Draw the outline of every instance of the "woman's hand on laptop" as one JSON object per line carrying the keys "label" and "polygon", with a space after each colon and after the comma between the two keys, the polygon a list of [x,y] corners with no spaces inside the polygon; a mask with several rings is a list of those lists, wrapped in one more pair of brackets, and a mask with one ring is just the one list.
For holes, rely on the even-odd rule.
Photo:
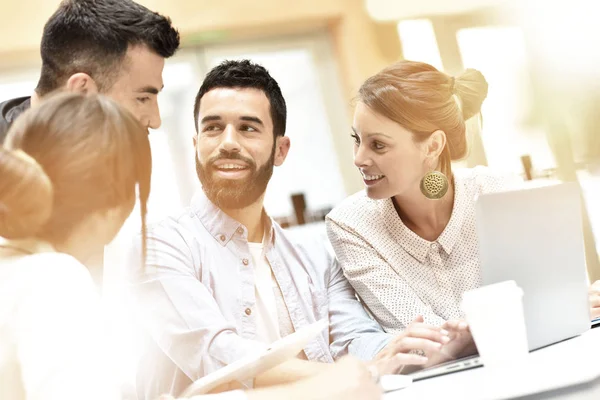
{"label": "woman's hand on laptop", "polygon": [[381,374],[390,374],[397,373],[397,369],[389,368],[397,364],[394,362],[399,360],[401,365],[414,365],[423,366],[430,363],[429,357],[438,353],[443,346],[450,342],[449,332],[441,327],[425,324],[422,316],[418,316],[404,331],[392,339],[385,348],[380,351],[373,361]]}
{"label": "woman's hand on laptop", "polygon": [[600,279],[591,285],[589,289],[589,295],[590,309],[591,319],[595,319],[600,317]]}
{"label": "woman's hand on laptop", "polygon": [[449,341],[434,351],[426,352],[428,359],[427,363],[421,367],[428,368],[446,362],[469,355],[475,354],[477,350],[473,340],[467,323],[463,320],[452,320],[446,322],[439,328],[447,333]]}
{"label": "woman's hand on laptop", "polygon": [[438,353],[431,357],[428,366],[432,366],[466,356],[475,354],[477,350],[468,325],[465,320],[451,320],[445,322],[441,327],[449,331],[450,341],[440,349]]}
{"label": "woman's hand on laptop", "polygon": [[454,320],[449,320],[445,322],[442,326],[442,328],[446,329],[452,332],[464,332],[469,331],[469,327],[465,320],[461,319],[458,319]]}

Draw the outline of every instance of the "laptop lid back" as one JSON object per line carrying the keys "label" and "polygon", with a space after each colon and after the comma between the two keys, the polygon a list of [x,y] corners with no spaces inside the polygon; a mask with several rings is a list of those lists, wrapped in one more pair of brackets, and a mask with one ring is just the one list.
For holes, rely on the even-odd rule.
{"label": "laptop lid back", "polygon": [[476,203],[476,218],[483,285],[514,279],[524,291],[524,308],[530,351],[579,335],[590,328],[590,320],[587,289],[587,278],[582,227],[581,196],[579,186],[575,183],[564,183],[555,185],[522,190],[481,195]]}

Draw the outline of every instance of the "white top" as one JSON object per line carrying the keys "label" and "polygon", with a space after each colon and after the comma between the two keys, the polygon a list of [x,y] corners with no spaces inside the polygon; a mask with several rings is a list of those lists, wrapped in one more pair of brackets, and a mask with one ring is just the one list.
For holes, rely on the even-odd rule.
{"label": "white top", "polygon": [[[111,349],[106,346],[104,326],[99,294],[86,267],[69,255],[55,252],[49,245],[37,242],[15,242],[0,238],[0,399],[23,400],[121,400],[121,395],[117,384],[118,380],[110,371],[114,365],[110,358]],[[243,400],[247,397],[240,391],[195,397],[204,400]]]}
{"label": "white top", "polygon": [[256,339],[267,344],[271,344],[281,338],[280,333],[277,308],[274,290],[278,288],[276,281],[268,261],[263,251],[263,243],[249,243],[249,248],[252,258],[254,270],[256,305],[255,311],[256,313],[257,335]]}
{"label": "white top", "polygon": [[517,187],[519,179],[495,174],[485,167],[455,171],[455,199],[450,221],[438,239],[432,242],[422,238],[405,226],[396,211],[391,199],[371,200],[363,191],[351,196],[327,216],[328,235],[345,274],[368,309],[387,332],[394,333],[400,332],[417,316],[422,315],[426,323],[439,325],[448,320],[462,317],[460,302],[462,293],[480,285],[480,271],[475,220],[475,201],[479,194],[495,192]]}
{"label": "white top", "polygon": [[102,325],[99,318],[99,296],[89,273],[85,267],[69,255],[54,252],[47,246],[44,253],[28,254],[28,248],[22,249],[17,245],[8,250],[6,246],[0,248],[0,398],[17,400],[28,399],[49,399],[63,400],[87,398],[107,400],[120,398],[118,390],[109,384],[106,353],[102,347]]}

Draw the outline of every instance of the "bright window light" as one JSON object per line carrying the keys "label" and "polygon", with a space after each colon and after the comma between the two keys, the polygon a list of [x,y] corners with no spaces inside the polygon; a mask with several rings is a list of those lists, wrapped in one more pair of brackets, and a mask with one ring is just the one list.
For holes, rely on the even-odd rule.
{"label": "bright window light", "polygon": [[442,71],[443,67],[435,34],[431,21],[427,19],[420,19],[416,20],[406,20],[398,23],[397,28],[402,45],[403,57],[408,60],[424,62],[433,66]]}
{"label": "bright window light", "polygon": [[483,123],[482,138],[489,166],[512,173],[522,173],[521,155],[531,156],[534,170],[541,170],[553,167],[555,163],[543,131],[525,126],[531,103],[531,89],[528,74],[525,40],[521,29],[517,27],[483,27],[463,29],[458,32],[457,37],[464,67],[478,69],[483,73],[489,84],[488,96],[482,107]]}

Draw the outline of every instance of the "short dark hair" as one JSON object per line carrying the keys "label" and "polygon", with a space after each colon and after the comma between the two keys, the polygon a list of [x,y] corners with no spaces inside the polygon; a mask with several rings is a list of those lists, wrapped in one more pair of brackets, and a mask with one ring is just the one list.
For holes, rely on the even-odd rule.
{"label": "short dark hair", "polygon": [[80,72],[86,73],[94,79],[102,92],[110,88],[114,82],[129,46],[144,45],[164,58],[169,58],[176,52],[180,43],[179,33],[172,25],[170,19],[152,11],[130,0],[63,0],[56,11],[45,24],[41,45],[42,69],[36,92],[42,96],[63,86],[71,75]]}
{"label": "short dark hair", "polygon": [[258,89],[264,92],[270,103],[270,111],[273,124],[274,137],[285,136],[287,112],[286,104],[280,88],[277,82],[264,67],[249,60],[226,60],[211,70],[206,76],[200,88],[195,100],[194,111],[194,118],[196,130],[198,132],[198,116],[202,97],[208,92],[216,88],[251,88]]}

